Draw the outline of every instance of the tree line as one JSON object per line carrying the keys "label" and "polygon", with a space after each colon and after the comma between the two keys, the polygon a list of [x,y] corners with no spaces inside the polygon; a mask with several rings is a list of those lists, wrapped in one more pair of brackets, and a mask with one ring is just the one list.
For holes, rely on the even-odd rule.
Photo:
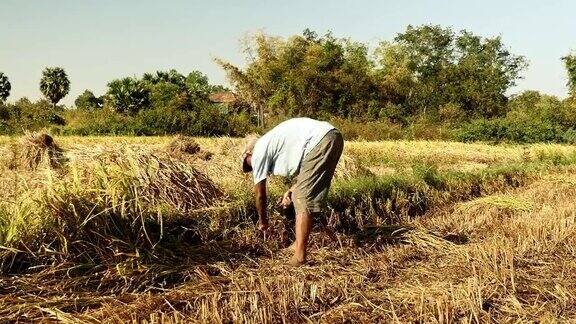
{"label": "tree line", "polygon": [[4,103],[9,94],[11,86],[5,75],[1,75],[2,97],[0,104],[0,133],[7,134],[18,133],[28,129],[48,128],[57,133],[83,135],[110,135],[114,134],[135,135],[160,135],[178,133],[207,136],[216,135],[242,135],[251,124],[249,112],[239,111],[236,105],[221,105],[211,102],[209,98],[210,93],[228,90],[222,86],[211,84],[206,76],[197,70],[184,75],[175,70],[146,73],[139,77],[127,77],[109,81],[105,95],[97,96],[90,90],[86,90],[75,99],[74,107],[68,108],[57,103],[69,93],[70,81],[62,68],[57,67],[44,69],[39,88],[45,98],[33,103],[25,97],[12,104]]}
{"label": "tree line", "polygon": [[[97,96],[88,89],[75,99],[75,110],[64,109],[56,104],[69,93],[70,82],[64,70],[58,67],[44,69],[39,88],[51,107],[49,115],[42,119],[55,124],[57,131],[86,134],[109,134],[124,133],[142,135],[181,133],[196,135],[240,135],[257,127],[267,128],[284,119],[295,116],[307,116],[331,120],[346,127],[371,124],[370,133],[384,128],[400,130],[393,137],[402,137],[403,132],[419,127],[449,131],[451,137],[466,140],[510,139],[516,141],[567,141],[576,125],[576,55],[572,54],[562,57],[568,76],[569,98],[563,100],[533,91],[511,96],[505,94],[517,83],[528,64],[525,58],[510,52],[500,37],[482,37],[465,30],[459,31],[436,25],[409,26],[391,40],[380,42],[375,48],[347,38],[338,38],[329,33],[322,35],[307,29],[300,35],[284,38],[258,33],[247,39],[243,45],[246,61],[244,69],[220,59],[215,60],[226,72],[237,98],[235,105],[217,105],[208,100],[210,93],[228,90],[222,86],[211,84],[206,76],[196,70],[184,76],[175,70],[146,73],[141,77],[128,77],[108,82],[106,94]],[[20,101],[12,105],[3,104],[0,113],[0,133],[19,131],[8,126],[8,119],[22,118],[26,109],[40,115],[39,103]],[[0,72],[0,101],[5,102],[11,88],[8,78]],[[359,137],[373,137],[356,129],[350,130]],[[127,121],[137,128],[124,129]]]}

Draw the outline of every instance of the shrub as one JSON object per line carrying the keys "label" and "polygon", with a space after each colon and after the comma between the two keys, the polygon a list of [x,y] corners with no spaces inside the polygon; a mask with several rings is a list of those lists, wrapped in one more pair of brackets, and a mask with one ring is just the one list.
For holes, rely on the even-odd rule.
{"label": "shrub", "polygon": [[103,107],[104,100],[103,97],[97,97],[89,90],[85,90],[82,94],[78,96],[74,102],[76,109],[90,110],[91,109],[99,109]]}
{"label": "shrub", "polygon": [[363,140],[372,141],[394,139],[399,139],[403,138],[403,133],[401,127],[388,121],[354,121],[347,119],[343,119],[334,117],[329,121],[342,132],[343,136],[346,140]]}
{"label": "shrub", "polygon": [[160,82],[151,86],[150,99],[151,104],[152,108],[157,109],[164,109],[187,110],[191,108],[190,103],[190,97],[186,90],[179,86],[175,84],[167,82]]}
{"label": "shrub", "polygon": [[456,123],[461,122],[466,119],[466,114],[459,104],[449,103],[444,105],[439,108],[439,116],[443,122],[452,123]]}
{"label": "shrub", "polygon": [[198,126],[196,123],[196,115],[194,112],[169,109],[156,108],[152,109],[141,110],[134,118],[134,131],[136,135],[163,135],[173,133],[181,133],[189,135],[194,135],[198,133]]}
{"label": "shrub", "polygon": [[465,125],[456,132],[456,139],[467,142],[474,141],[505,142],[527,143],[544,142],[565,142],[565,132],[560,126],[550,122],[542,121],[515,120],[507,118],[484,120],[477,120]]}
{"label": "shrub", "polygon": [[107,109],[100,109],[96,110],[85,110],[87,111],[78,110],[67,112],[66,116],[68,122],[67,126],[62,128],[60,133],[64,135],[130,135],[134,134],[134,127],[133,118]]}
{"label": "shrub", "polygon": [[5,134],[21,133],[25,130],[38,130],[51,127],[52,125],[62,126],[66,124],[64,116],[65,112],[61,107],[54,107],[51,103],[46,100],[40,100],[34,103],[26,98],[22,98],[13,104],[8,104],[0,108],[0,133]]}

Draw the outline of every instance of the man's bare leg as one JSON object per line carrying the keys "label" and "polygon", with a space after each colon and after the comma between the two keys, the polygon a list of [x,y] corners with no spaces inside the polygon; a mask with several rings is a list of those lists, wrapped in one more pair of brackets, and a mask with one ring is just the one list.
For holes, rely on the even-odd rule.
{"label": "man's bare leg", "polygon": [[312,226],[312,215],[306,211],[297,215],[296,216],[296,239],[294,249],[294,254],[290,262],[291,265],[296,266],[302,265],[306,262],[308,241]]}

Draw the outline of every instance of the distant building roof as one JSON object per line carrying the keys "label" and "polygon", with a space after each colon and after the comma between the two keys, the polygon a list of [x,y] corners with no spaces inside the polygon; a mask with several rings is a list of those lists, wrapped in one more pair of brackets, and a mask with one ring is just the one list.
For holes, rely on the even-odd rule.
{"label": "distant building roof", "polygon": [[235,101],[236,101],[236,96],[233,92],[227,91],[223,91],[219,92],[215,92],[210,94],[209,97],[210,101],[217,103],[231,103]]}

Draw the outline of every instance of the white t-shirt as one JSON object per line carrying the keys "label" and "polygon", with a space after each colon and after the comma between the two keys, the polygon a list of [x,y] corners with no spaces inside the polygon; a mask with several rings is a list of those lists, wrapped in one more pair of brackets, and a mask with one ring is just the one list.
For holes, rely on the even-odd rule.
{"label": "white t-shirt", "polygon": [[252,157],[253,178],[255,184],[265,179],[271,174],[283,176],[291,176],[297,172],[302,160],[321,140],[329,131],[336,128],[329,123],[308,118],[294,118],[283,122],[278,125],[258,139],[253,150]]}

